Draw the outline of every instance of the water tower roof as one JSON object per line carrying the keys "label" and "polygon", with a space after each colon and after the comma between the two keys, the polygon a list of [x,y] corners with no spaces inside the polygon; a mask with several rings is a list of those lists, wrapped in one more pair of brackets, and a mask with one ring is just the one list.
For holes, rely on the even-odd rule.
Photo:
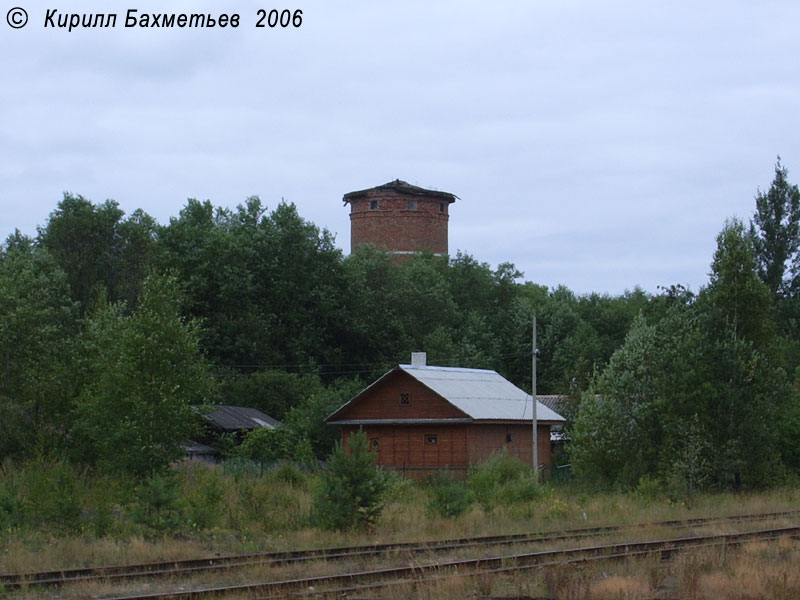
{"label": "water tower roof", "polygon": [[397,179],[382,185],[367,189],[350,192],[344,195],[343,200],[345,204],[355,199],[367,196],[374,192],[390,191],[401,194],[413,196],[424,196],[446,201],[451,204],[458,198],[453,194],[436,190],[431,190],[413,185],[401,180]]}

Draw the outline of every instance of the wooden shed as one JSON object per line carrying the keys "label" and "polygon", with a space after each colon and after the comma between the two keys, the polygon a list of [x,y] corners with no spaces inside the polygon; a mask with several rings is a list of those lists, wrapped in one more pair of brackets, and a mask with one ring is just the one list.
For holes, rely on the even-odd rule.
{"label": "wooden shed", "polygon": [[[465,475],[469,466],[484,461],[494,452],[505,448],[510,455],[532,465],[532,409],[531,396],[492,370],[449,367],[427,366],[424,353],[414,353],[411,364],[401,364],[388,372],[328,417],[327,424],[341,426],[343,444],[355,432],[362,428],[366,433],[371,447],[377,454],[377,464],[385,468],[400,471],[410,478],[422,479],[440,470],[452,471],[456,478]],[[537,401],[537,424],[539,468],[550,468],[551,462],[550,428],[565,421],[555,412]]]}
{"label": "wooden shed", "polygon": [[219,441],[222,435],[231,436],[236,443],[240,443],[249,432],[261,428],[276,429],[285,428],[284,424],[259,410],[253,408],[227,405],[217,405],[219,406],[203,407],[207,410],[201,410],[201,407],[192,407],[203,418],[204,426],[195,440],[188,440],[182,444],[188,460],[215,463],[221,459],[219,453],[214,447]]}

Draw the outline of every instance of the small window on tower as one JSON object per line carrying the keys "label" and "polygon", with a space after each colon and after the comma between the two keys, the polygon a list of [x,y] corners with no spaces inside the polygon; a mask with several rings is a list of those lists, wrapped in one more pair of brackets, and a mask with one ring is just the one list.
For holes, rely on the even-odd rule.
{"label": "small window on tower", "polygon": [[408,199],[407,202],[407,209],[410,210],[417,210],[417,200],[415,199]]}
{"label": "small window on tower", "polygon": [[445,212],[445,204],[446,203],[442,202],[440,204],[440,212],[443,213]]}
{"label": "small window on tower", "polygon": [[371,200],[369,206],[370,210],[378,210],[378,200]]}
{"label": "small window on tower", "polygon": [[425,438],[427,446],[428,445],[434,445],[438,444],[438,434],[426,434]]}
{"label": "small window on tower", "polygon": [[400,405],[410,405],[410,394],[408,393],[400,393]]}

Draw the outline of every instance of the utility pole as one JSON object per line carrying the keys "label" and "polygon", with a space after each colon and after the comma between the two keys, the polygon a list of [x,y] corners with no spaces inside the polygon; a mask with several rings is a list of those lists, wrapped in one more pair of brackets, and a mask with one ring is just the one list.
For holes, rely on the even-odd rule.
{"label": "utility pole", "polygon": [[532,390],[531,394],[532,398],[532,429],[533,451],[533,465],[534,473],[538,476],[538,467],[539,466],[538,455],[537,399],[536,401],[537,387],[537,356],[538,352],[537,345],[537,325],[536,316],[534,313],[532,328]]}

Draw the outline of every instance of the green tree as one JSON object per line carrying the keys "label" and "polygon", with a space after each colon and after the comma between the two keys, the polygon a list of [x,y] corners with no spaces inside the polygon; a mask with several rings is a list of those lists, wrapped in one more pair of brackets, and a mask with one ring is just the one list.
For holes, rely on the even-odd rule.
{"label": "green tree", "polygon": [[116,260],[119,245],[118,228],[124,214],[116,202],[109,200],[96,206],[82,196],[65,193],[45,227],[39,229],[39,243],[49,251],[59,265],[66,273],[74,298],[79,301],[83,312],[87,312],[100,287],[108,289],[112,298],[116,276]]}
{"label": "green tree", "polygon": [[110,298],[114,301],[124,301],[130,311],[136,307],[141,290],[148,273],[164,261],[161,256],[161,248],[158,243],[158,235],[159,227],[155,219],[140,209],[136,209],[127,219],[119,223],[117,230],[118,242],[115,251],[115,272],[113,282],[113,293]]}
{"label": "green tree", "polygon": [[367,436],[362,430],[350,436],[346,449],[339,444],[328,459],[319,488],[313,500],[312,511],[312,520],[322,528],[336,530],[345,530],[372,524],[379,517],[384,505],[384,496],[387,486],[387,481],[383,473],[374,466],[375,455],[369,450]]}
{"label": "green tree", "polygon": [[267,427],[261,427],[253,430],[248,433],[238,448],[236,453],[241,456],[258,462],[262,464],[276,461],[290,456],[291,450],[289,432],[285,429],[274,429]]}
{"label": "green tree", "polygon": [[756,253],[759,274],[775,300],[786,291],[786,273],[796,256],[800,242],[800,191],[797,186],[788,183],[788,172],[778,157],[775,167],[775,176],[767,192],[758,191],[756,195],[756,211],[750,222],[749,234]]}
{"label": "green tree", "polygon": [[453,298],[448,277],[448,263],[446,259],[429,254],[419,254],[408,260],[400,270],[400,288],[395,296],[399,311],[399,317],[402,321],[410,345],[405,348],[398,348],[398,352],[404,359],[413,350],[425,347],[426,338],[439,327],[454,331],[458,320],[458,308]]}
{"label": "green tree", "polygon": [[340,378],[323,389],[319,389],[312,394],[301,399],[292,407],[285,420],[288,429],[291,433],[294,445],[304,439],[309,440],[314,454],[317,458],[322,459],[333,451],[340,436],[340,432],[337,428],[326,425],[325,419],[364,388],[364,383],[360,379],[354,378],[348,379]]}
{"label": "green tree", "polygon": [[231,370],[220,377],[220,394],[226,404],[256,408],[279,420],[283,420],[292,408],[323,389],[320,379],[314,375],[300,375],[278,370],[257,370],[249,374],[240,370]]}
{"label": "green tree", "polygon": [[711,305],[718,311],[721,318],[727,323],[735,337],[753,342],[758,347],[762,347],[771,340],[774,330],[770,314],[771,301],[768,287],[759,279],[756,269],[756,258],[751,239],[746,233],[743,223],[737,219],[728,220],[717,238],[717,248],[714,254],[709,284],[706,290],[706,295]]}
{"label": "green tree", "polygon": [[47,225],[39,228],[38,243],[49,251],[59,265],[66,272],[74,300],[79,300],[83,315],[91,310],[93,302],[102,295],[113,302],[124,299],[128,310],[134,309],[146,273],[159,262],[158,227],[154,219],[140,209],[133,212],[129,218],[124,219],[124,213],[115,201],[109,200],[96,205],[82,196],[66,193],[56,209],[51,213]]}
{"label": "green tree", "polygon": [[379,376],[400,359],[400,353],[412,345],[408,338],[405,322],[401,315],[400,303],[396,300],[404,292],[401,282],[401,269],[387,252],[378,250],[370,245],[360,245],[342,262],[347,292],[341,299],[345,309],[347,334],[341,341],[348,362],[357,367],[367,368],[373,378]]}
{"label": "green tree", "polygon": [[780,474],[782,454],[780,438],[782,415],[789,414],[787,403],[790,395],[785,374],[774,359],[769,293],[756,274],[752,248],[740,222],[728,222],[719,236],[709,285],[696,297],[673,287],[654,303],[653,324],[637,317],[623,345],[614,354],[596,383],[599,397],[583,400],[572,434],[572,461],[578,474],[604,482],[633,486],[645,475],[681,484],[690,496],[698,486],[724,488],[755,487],[767,484]]}
{"label": "green tree", "polygon": [[335,246],[332,235],[301,218],[294,205],[282,203],[270,214],[255,196],[233,211],[214,208],[210,202],[189,201],[178,217],[159,232],[166,266],[176,269],[187,297],[187,311],[190,316],[202,319],[204,324],[203,346],[218,363],[236,370],[243,367],[248,373],[253,366],[297,368],[313,371],[318,365],[342,362],[342,345],[346,339],[345,318],[342,302],[345,292],[340,252]]}
{"label": "green tree", "polygon": [[658,464],[658,452],[665,435],[661,426],[662,406],[657,379],[659,373],[658,338],[656,327],[647,324],[643,317],[638,317],[634,322],[623,344],[614,354],[599,379],[597,386],[598,398],[592,393],[587,394],[582,403],[571,434],[571,457],[577,474],[587,479],[603,482],[617,482],[632,486],[644,475],[653,471]]}
{"label": "green tree", "polygon": [[196,324],[184,321],[180,316],[177,283],[173,277],[150,275],[145,282],[139,304],[132,314],[125,316],[121,306],[112,304],[100,307],[90,318],[87,331],[86,366],[88,377],[79,399],[74,435],[80,457],[113,470],[127,472],[140,476],[163,469],[182,454],[181,444],[194,432],[195,420],[191,405],[209,403],[215,394],[215,384],[209,373],[209,367],[199,348],[199,332]]}
{"label": "green tree", "polygon": [[74,366],[79,332],[78,306],[71,298],[66,276],[48,253],[15,234],[0,251],[0,456],[28,457],[37,453],[47,453],[65,447],[69,413],[75,396]]}

